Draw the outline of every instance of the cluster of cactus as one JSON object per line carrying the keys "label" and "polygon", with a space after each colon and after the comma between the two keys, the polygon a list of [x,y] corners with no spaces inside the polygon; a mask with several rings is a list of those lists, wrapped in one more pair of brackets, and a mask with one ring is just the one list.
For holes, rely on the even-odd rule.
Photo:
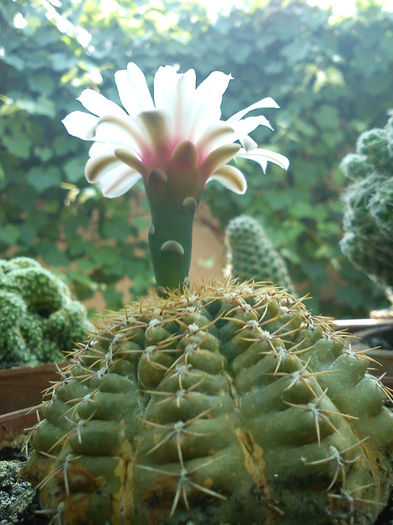
{"label": "cluster of cactus", "polygon": [[64,352],[71,349],[74,342],[86,339],[86,331],[92,327],[87,319],[86,311],[83,305],[77,301],[72,300],[69,288],[62,280],[46,269],[33,259],[25,257],[18,257],[8,260],[0,259],[0,362],[11,363],[36,364],[42,362],[64,360]]}
{"label": "cluster of cactus", "polygon": [[284,287],[288,292],[296,295],[295,289],[292,283],[284,261],[280,254],[279,254],[266,234],[263,228],[257,220],[247,215],[242,215],[234,218],[230,221],[226,230],[227,262],[227,267],[232,277],[237,278],[241,281],[269,281],[275,285]]}
{"label": "cluster of cactus", "polygon": [[385,505],[391,488],[393,461],[393,417],[384,404],[388,395],[379,379],[367,373],[369,362],[366,353],[354,351],[345,336],[334,331],[328,319],[312,316],[300,301],[281,289],[258,283],[234,283],[230,281],[203,286],[192,292],[173,291],[165,298],[156,297],[133,303],[122,312],[103,318],[89,341],[75,349],[72,360],[41,406],[44,418],[31,432],[30,440],[34,449],[22,474],[39,488],[42,510],[62,525],[228,524],[372,524]]}
{"label": "cluster of cactus", "polygon": [[361,134],[357,143],[357,152],[346,156],[343,160],[341,166],[351,183],[346,190],[344,197],[345,207],[343,224],[344,228],[344,234],[341,244],[342,251],[354,264],[365,272],[376,282],[385,287],[393,287],[393,113],[388,120],[387,125],[382,129],[372,129]]}

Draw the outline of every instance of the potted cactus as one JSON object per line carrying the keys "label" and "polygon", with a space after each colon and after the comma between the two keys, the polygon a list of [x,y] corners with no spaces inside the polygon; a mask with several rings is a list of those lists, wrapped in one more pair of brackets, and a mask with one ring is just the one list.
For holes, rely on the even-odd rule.
{"label": "potted cactus", "polygon": [[22,474],[38,488],[42,509],[57,524],[161,524],[316,523],[374,523],[388,499],[393,465],[393,419],[384,404],[387,395],[381,382],[367,373],[368,361],[363,353],[355,353],[325,319],[312,315],[299,300],[279,288],[256,283],[225,281],[190,289],[187,284],[193,216],[207,182],[214,179],[240,194],[246,190],[246,180],[238,169],[227,163],[238,156],[257,161],[265,170],[268,160],[287,168],[288,162],[284,156],[257,147],[249,135],[258,125],[270,125],[264,117],[245,117],[250,110],[277,106],[272,99],[263,99],[222,122],[220,104],[230,77],[216,71],[196,88],[194,70],[181,74],[169,66],[159,69],[154,78],[154,103],[141,70],[133,63],[115,76],[124,110],[94,91],[84,91],[79,99],[89,112],[74,112],[63,121],[70,133],[93,142],[86,168],[87,179],[98,184],[107,198],[121,195],[142,177],[151,209],[150,249],[157,282],[156,296],[129,304],[123,311],[102,317],[88,343],[78,346],[63,374],[41,407],[44,418],[32,431],[30,440],[33,450]]}
{"label": "potted cactus", "polygon": [[393,309],[392,298],[393,278],[393,262],[392,258],[393,246],[393,115],[391,113],[385,128],[374,128],[361,134],[357,143],[356,153],[348,154],[343,160],[341,166],[344,173],[350,182],[344,194],[345,207],[343,224],[344,234],[341,244],[342,251],[351,261],[356,266],[365,272],[378,286],[383,288],[390,303],[390,308],[369,314],[376,326],[357,332],[366,346],[380,346],[382,349],[372,352],[384,365],[393,385],[393,360],[391,350],[393,346]]}
{"label": "potted cactus", "polygon": [[226,253],[227,265],[225,272],[233,278],[237,278],[241,281],[267,281],[284,288],[291,294],[296,296],[296,291],[290,277],[285,263],[283,259],[271,242],[260,223],[255,219],[246,215],[241,215],[232,219],[228,224],[226,231],[226,245],[227,249]]}
{"label": "potted cactus", "polygon": [[17,257],[8,260],[0,259],[0,441],[9,440],[25,426],[27,421],[35,421],[35,414],[26,414],[30,408],[41,403],[42,392],[57,376],[57,368],[65,359],[65,351],[72,348],[73,342],[83,340],[91,326],[88,320],[84,306],[77,301],[73,301],[69,290],[62,280],[46,269],[33,259],[26,257]]}

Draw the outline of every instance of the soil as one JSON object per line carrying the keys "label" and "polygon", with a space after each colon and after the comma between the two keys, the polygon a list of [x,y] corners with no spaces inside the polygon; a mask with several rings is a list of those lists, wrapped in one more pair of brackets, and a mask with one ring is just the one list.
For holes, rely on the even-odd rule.
{"label": "soil", "polygon": [[47,518],[43,518],[40,514],[36,514],[39,509],[38,497],[33,486],[17,476],[26,458],[24,453],[20,451],[20,448],[4,447],[0,452],[0,525],[45,525],[49,522]]}

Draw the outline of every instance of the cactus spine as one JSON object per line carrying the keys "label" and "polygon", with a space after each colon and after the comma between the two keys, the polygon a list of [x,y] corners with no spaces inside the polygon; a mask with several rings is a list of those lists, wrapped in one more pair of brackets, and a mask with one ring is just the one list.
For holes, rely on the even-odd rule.
{"label": "cactus spine", "polygon": [[341,165],[344,172],[351,183],[344,194],[345,207],[343,223],[344,229],[344,236],[340,243],[343,253],[358,267],[368,274],[371,278],[384,287],[393,287],[393,115],[392,113],[384,129],[372,129],[360,135],[357,145],[357,153],[348,155],[343,160]]}
{"label": "cactus spine", "polygon": [[393,418],[384,405],[387,395],[380,381],[367,373],[368,362],[366,354],[353,351],[340,334],[334,333],[328,321],[311,315],[299,300],[272,286],[216,283],[188,293],[171,292],[167,299],[156,297],[144,302],[131,304],[125,311],[102,320],[90,342],[75,351],[70,365],[41,408],[46,418],[32,431],[31,441],[34,449],[23,474],[39,488],[42,507],[64,525],[125,525],[207,523],[211,525],[244,523],[285,525],[310,523],[327,524],[372,524],[386,503],[392,478]]}
{"label": "cactus spine", "polygon": [[231,220],[228,225],[226,232],[227,258],[227,266],[232,277],[237,277],[241,281],[268,281],[278,286],[282,286],[290,293],[295,294],[295,290],[289,275],[284,261],[267,236],[264,230],[257,220],[249,216],[241,215]]}

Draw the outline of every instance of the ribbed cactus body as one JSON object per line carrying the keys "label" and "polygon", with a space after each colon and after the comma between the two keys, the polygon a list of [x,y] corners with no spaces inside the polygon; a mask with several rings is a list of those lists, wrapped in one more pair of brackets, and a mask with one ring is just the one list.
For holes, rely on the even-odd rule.
{"label": "ribbed cactus body", "polygon": [[344,195],[345,207],[343,224],[344,228],[344,235],[340,244],[343,252],[358,267],[383,286],[388,287],[393,287],[393,116],[391,116],[385,128],[369,130],[360,136],[357,145],[357,153],[348,155],[342,160],[342,169],[351,182]]}
{"label": "ribbed cactus body", "polygon": [[231,220],[228,225],[226,232],[227,258],[227,263],[232,277],[237,277],[241,281],[268,281],[278,286],[282,286],[295,295],[295,290],[290,278],[284,261],[267,236],[264,230],[257,220],[249,216],[241,215]]}
{"label": "ribbed cactus body", "polygon": [[75,351],[73,359],[42,408],[45,418],[32,433],[31,441],[34,449],[23,475],[39,487],[42,508],[64,525],[229,524],[265,524],[344,523],[372,524],[387,501],[392,474],[393,418],[384,405],[386,395],[381,382],[367,373],[368,357],[352,350],[324,319],[313,317],[299,301],[274,287],[215,283],[186,296],[175,293],[168,298],[154,298],[148,302],[131,304],[124,312],[103,320],[90,342]]}
{"label": "ribbed cactus body", "polygon": [[49,361],[64,360],[63,351],[68,350],[72,347],[73,343],[85,337],[86,332],[91,326],[87,319],[86,309],[80,302],[72,300],[70,291],[64,282],[33,259],[25,257],[18,257],[8,260],[0,259],[0,361],[33,364]]}

